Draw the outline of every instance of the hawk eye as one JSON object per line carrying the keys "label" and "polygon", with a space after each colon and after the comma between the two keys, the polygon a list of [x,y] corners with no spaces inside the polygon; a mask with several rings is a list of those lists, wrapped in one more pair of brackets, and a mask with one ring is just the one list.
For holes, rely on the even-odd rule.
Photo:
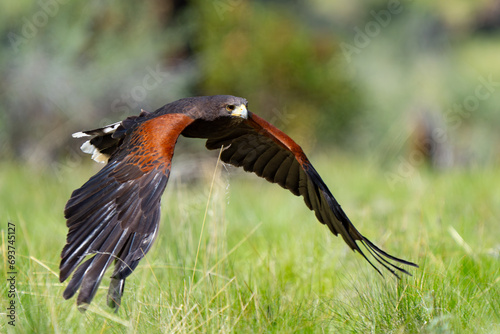
{"label": "hawk eye", "polygon": [[233,105],[226,105],[226,110],[230,112],[232,112],[235,108],[235,106]]}

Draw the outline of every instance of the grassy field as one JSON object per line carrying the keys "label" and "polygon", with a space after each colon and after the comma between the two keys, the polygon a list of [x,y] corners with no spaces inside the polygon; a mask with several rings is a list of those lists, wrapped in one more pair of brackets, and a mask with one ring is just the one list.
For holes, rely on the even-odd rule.
{"label": "grassy field", "polygon": [[[368,161],[342,156],[312,156],[319,172],[359,230],[376,244],[390,253],[418,263],[420,268],[411,270],[413,276],[398,280],[386,274],[383,279],[358,255],[349,250],[342,240],[331,235],[326,227],[320,224],[299,198],[276,186],[236,170],[209,165],[201,181],[172,180],[164,196],[160,234],[152,249],[127,281],[121,309],[116,315],[107,308],[105,300],[109,278],[103,282],[89,310],[84,315],[77,310],[74,298],[67,301],[61,297],[66,283],[58,282],[58,265],[67,230],[62,212],[72,190],[78,187],[98,169],[96,165],[75,166],[71,163],[43,172],[3,162],[0,166],[1,265],[2,269],[0,332],[31,333],[188,333],[209,332],[262,333],[285,332],[394,333],[500,333],[500,191],[500,172],[496,169],[478,168],[437,173],[419,169],[395,182],[388,181],[388,174]],[[13,299],[8,297],[8,221],[16,225],[15,264],[17,293]],[[5,313],[11,299],[16,302],[16,327],[8,326]]]}

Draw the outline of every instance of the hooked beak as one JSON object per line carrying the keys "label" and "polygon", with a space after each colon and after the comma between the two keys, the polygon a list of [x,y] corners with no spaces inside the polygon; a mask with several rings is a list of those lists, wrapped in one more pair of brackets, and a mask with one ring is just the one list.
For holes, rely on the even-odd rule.
{"label": "hooked beak", "polygon": [[231,116],[238,117],[242,117],[240,118],[247,119],[248,117],[248,113],[247,109],[245,105],[242,104],[237,107],[231,112]]}

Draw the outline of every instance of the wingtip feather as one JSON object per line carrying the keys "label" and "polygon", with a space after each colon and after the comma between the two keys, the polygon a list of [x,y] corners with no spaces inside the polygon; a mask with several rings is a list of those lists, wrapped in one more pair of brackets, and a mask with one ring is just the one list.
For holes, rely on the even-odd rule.
{"label": "wingtip feather", "polygon": [[[412,274],[406,270],[388,261],[388,259],[401,263],[401,264],[413,266],[418,268],[417,264],[395,257],[382,250],[366,238],[364,237],[360,241],[365,247],[372,257],[381,265],[399,279],[401,279],[397,271],[398,271],[407,275],[412,276]],[[378,268],[365,256],[361,250],[358,250],[365,259],[369,262],[372,267],[374,267],[381,276],[384,276]]]}
{"label": "wingtip feather", "polygon": [[107,305],[114,310],[115,314],[117,312],[121,304],[121,299],[123,294],[125,282],[125,279],[121,279],[111,278],[110,284],[107,297]]}

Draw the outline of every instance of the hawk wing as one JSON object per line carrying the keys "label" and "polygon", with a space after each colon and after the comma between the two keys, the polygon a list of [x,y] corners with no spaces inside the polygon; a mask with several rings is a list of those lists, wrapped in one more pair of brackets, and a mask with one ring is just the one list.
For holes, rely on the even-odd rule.
{"label": "hawk wing", "polygon": [[263,119],[253,113],[249,113],[248,119],[229,132],[208,139],[205,146],[209,149],[219,149],[222,145],[226,148],[220,156],[223,161],[253,173],[292,192],[293,194],[302,196],[308,208],[314,211],[318,220],[327,226],[334,235],[340,234],[350,248],[358,252],[381,274],[380,270],[369,260],[357,243],[359,241],[375,259],[380,264],[398,277],[397,271],[409,274],[405,269],[393,264],[390,260],[403,264],[418,267],[414,263],[395,257],[383,251],[358,232],[327,187],[302,150],[290,137]]}
{"label": "hawk wing", "polygon": [[[183,114],[166,114],[156,117],[136,118],[115,128],[118,139],[122,140],[110,157],[108,164],[92,177],[80,188],[74,191],[65,208],[65,216],[69,230],[66,244],[61,254],[60,273],[60,282],[64,281],[73,273],[72,277],[63,294],[64,299],[70,298],[80,289],[76,304],[83,311],[93,298],[106,270],[114,260],[115,264],[108,295],[108,304],[117,310],[122,296],[125,280],[137,266],[139,262],[149,250],[157,235],[160,215],[160,200],[168,180],[175,143],[182,130],[194,120]],[[88,255],[92,256],[82,263]]]}

